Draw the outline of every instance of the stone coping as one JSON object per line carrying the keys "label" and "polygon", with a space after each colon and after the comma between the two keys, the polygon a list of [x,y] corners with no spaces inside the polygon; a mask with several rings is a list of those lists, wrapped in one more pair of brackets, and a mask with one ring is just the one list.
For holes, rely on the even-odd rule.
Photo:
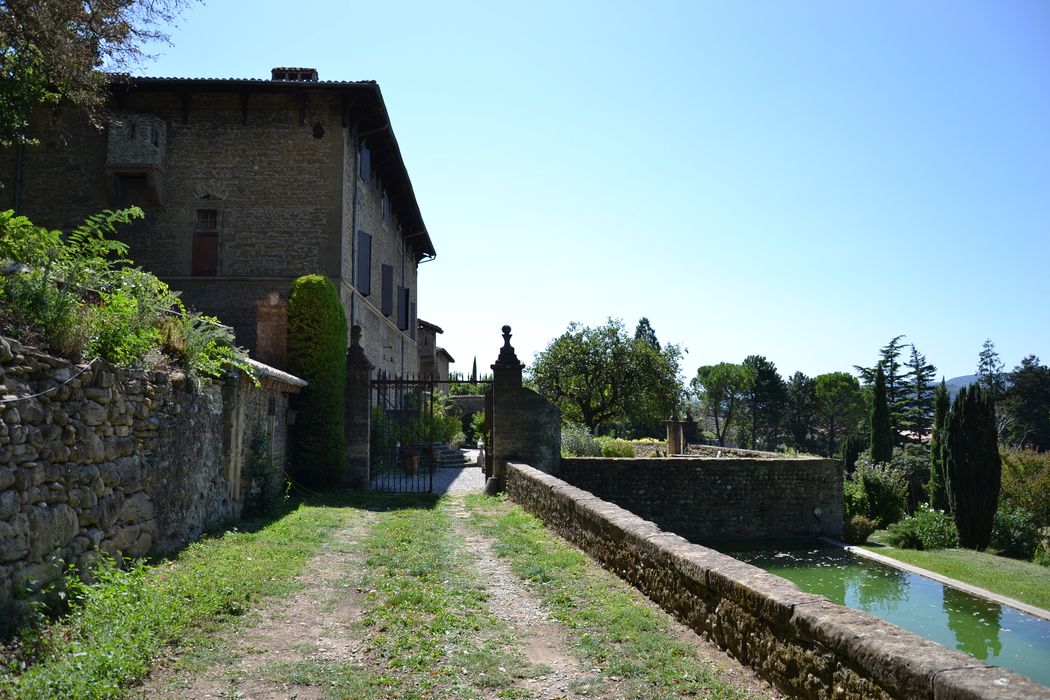
{"label": "stone coping", "polygon": [[525,464],[511,462],[507,468],[507,490],[510,497],[555,532],[575,544],[669,612],[749,665],[790,695],[817,698],[859,698],[1004,699],[1039,698],[1050,700],[1050,689],[1024,677],[926,639],[866,613],[833,604],[825,598],[803,592],[794,583],[660,529],[655,524]]}
{"label": "stone coping", "polygon": [[917,574],[964,592],[1004,605],[1011,607],[1038,618],[1050,621],[1050,611],[996,593],[922,568],[863,548],[859,546],[849,545],[832,538],[820,537],[821,540],[845,549],[854,554],[906,572]]}

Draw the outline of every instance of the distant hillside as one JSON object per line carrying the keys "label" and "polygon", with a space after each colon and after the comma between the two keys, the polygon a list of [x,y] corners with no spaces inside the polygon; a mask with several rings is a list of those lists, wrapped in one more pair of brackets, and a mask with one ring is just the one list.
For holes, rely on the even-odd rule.
{"label": "distant hillside", "polygon": [[946,380],[946,384],[951,398],[953,399],[960,389],[969,386],[977,381],[977,375],[965,375]]}

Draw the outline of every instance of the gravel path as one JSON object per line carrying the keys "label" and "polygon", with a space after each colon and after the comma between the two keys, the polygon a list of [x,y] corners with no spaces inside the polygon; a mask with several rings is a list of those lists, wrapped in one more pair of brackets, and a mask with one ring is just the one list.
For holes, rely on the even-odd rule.
{"label": "gravel path", "polygon": [[470,464],[460,468],[442,468],[435,470],[433,480],[433,490],[434,494],[459,493],[483,493],[485,483],[484,472],[476,463],[478,451],[466,449],[461,451]]}

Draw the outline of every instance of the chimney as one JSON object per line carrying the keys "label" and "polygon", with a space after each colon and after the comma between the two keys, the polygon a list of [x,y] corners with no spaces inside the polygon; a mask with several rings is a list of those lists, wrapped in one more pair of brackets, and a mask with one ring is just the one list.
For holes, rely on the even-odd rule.
{"label": "chimney", "polygon": [[318,71],[314,68],[292,67],[276,67],[271,69],[271,81],[278,81],[303,82],[318,82]]}

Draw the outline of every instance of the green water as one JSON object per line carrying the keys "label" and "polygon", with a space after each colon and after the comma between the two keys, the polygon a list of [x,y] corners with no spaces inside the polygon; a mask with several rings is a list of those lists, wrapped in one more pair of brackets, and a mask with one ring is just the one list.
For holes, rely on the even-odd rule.
{"label": "green water", "polygon": [[825,596],[833,602],[867,612],[938,643],[966,652],[990,664],[1004,667],[1050,687],[1050,622],[943,585],[933,580],[874,562],[837,548],[791,549],[786,548],[734,551],[719,547],[729,555],[792,581],[804,591]]}

